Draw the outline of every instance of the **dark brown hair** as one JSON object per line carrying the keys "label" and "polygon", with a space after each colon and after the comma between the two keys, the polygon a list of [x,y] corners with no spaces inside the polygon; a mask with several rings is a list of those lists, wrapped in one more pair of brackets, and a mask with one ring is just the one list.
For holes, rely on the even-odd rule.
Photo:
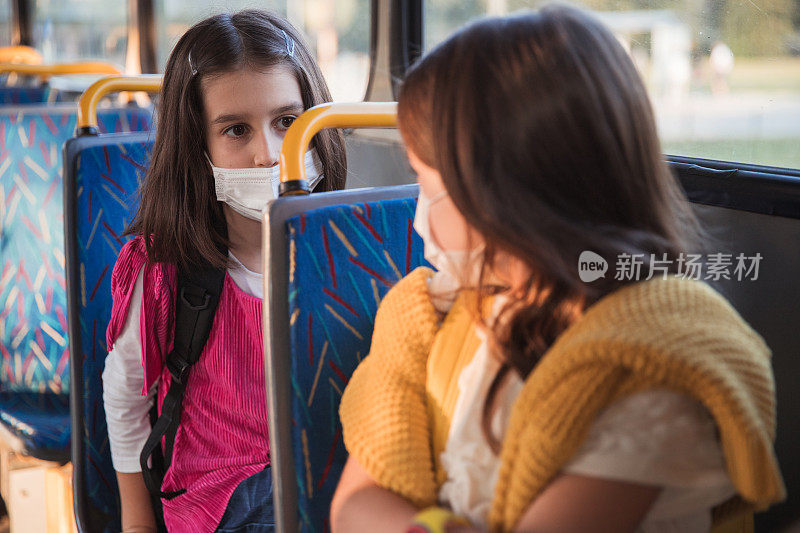
{"label": "dark brown hair", "polygon": [[[679,253],[695,251],[701,238],[701,229],[686,199],[662,158],[654,118],[644,86],[629,57],[608,29],[588,14],[571,7],[549,6],[538,12],[481,20],[463,29],[435,48],[410,70],[399,94],[399,123],[405,142],[422,161],[440,172],[448,194],[465,219],[487,242],[484,270],[490,270],[501,251],[524,262],[531,274],[525,285],[489,328],[502,365],[491,387],[483,410],[483,430],[496,452],[500,445],[488,431],[495,394],[511,369],[524,380],[560,334],[594,302],[631,281],[614,279],[614,265],[620,254],[644,254],[644,274],[652,258],[670,260],[673,273]],[[590,284],[579,280],[578,259],[584,249],[596,252],[610,263],[610,274]],[[481,274],[482,294],[489,292]]]}
{"label": "dark brown hair", "polygon": [[[175,264],[185,267],[206,263],[223,268],[228,261],[219,248],[227,245],[227,230],[220,203],[216,199],[213,176],[206,155],[206,142],[201,85],[202,78],[240,69],[265,69],[278,64],[287,65],[295,72],[305,109],[332,99],[321,72],[299,33],[288,21],[266,12],[255,10],[245,10],[232,14],[219,14],[201,21],[188,30],[175,45],[166,66],[160,100],[156,136],[149,167],[140,192],[140,207],[125,234],[145,236],[148,260]],[[320,158],[325,178],[316,186],[315,191],[339,190],[345,185],[346,162],[343,138],[339,130],[327,129],[316,135],[312,143]]]}

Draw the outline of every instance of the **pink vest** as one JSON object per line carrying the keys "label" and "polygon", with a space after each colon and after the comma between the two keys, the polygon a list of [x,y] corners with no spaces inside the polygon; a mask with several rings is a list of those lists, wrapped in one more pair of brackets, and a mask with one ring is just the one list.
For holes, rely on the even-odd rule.
{"label": "pink vest", "polygon": [[[198,362],[192,367],[182,406],[181,423],[176,436],[171,464],[161,490],[170,491],[186,488],[187,492],[169,501],[164,501],[164,517],[169,532],[202,532],[216,529],[232,493],[241,481],[264,468],[270,462],[263,355],[262,300],[244,293],[227,274],[207,345]],[[140,237],[123,246],[113,272],[111,283],[113,302],[112,316],[107,331],[107,346],[111,347],[123,328],[137,275],[144,265],[143,292],[141,314],[141,339],[145,380],[143,395],[160,376],[163,384],[158,387],[158,406],[160,411],[170,378],[164,362],[173,345],[174,327],[174,299],[176,270],[174,266],[162,264],[147,265],[144,244]]]}

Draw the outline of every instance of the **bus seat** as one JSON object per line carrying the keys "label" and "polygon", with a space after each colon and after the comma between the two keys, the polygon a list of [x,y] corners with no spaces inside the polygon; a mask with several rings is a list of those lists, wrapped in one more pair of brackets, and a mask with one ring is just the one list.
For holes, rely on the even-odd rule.
{"label": "bus seat", "polygon": [[[37,107],[0,109],[0,220],[1,227],[0,302],[0,422],[6,442],[14,450],[45,460],[69,461],[69,352],[68,348],[62,188],[62,144],[73,135],[76,122],[75,107]],[[150,122],[149,113],[132,108],[102,111],[102,121],[106,130],[117,131],[146,128]]]}
{"label": "bus seat", "polygon": [[268,213],[268,246],[265,241],[265,267],[268,271],[269,318],[265,326],[265,342],[270,420],[271,458],[273,473],[277,532],[322,532],[329,529],[327,521],[329,506],[347,455],[342,442],[338,411],[340,397],[350,375],[369,350],[374,317],[379,301],[392,285],[407,273],[424,262],[422,243],[412,228],[417,192],[417,185],[351,190],[280,199],[270,205]]}
{"label": "bus seat", "polygon": [[10,449],[18,453],[24,453],[46,461],[67,462],[71,433],[69,419],[69,395],[50,392],[2,391],[0,395],[0,420],[2,424],[2,437]]}
{"label": "bus seat", "polygon": [[111,459],[102,396],[102,373],[106,359],[105,332],[112,306],[110,283],[111,273],[121,247],[128,239],[120,236],[134,214],[138,200],[138,187],[146,167],[152,142],[149,133],[76,137],[67,142],[65,149],[65,208],[68,311],[70,351],[75,355],[70,369],[72,384],[72,423],[77,437],[72,443],[73,480],[76,524],[81,532],[119,531],[118,489]]}
{"label": "bus seat", "polygon": [[[113,64],[101,61],[86,61],[69,63],[41,64],[41,55],[36,51],[28,47],[2,47],[0,51],[0,57],[6,57],[7,61],[0,61],[0,105],[38,104],[71,101],[85,89],[86,77],[92,77],[111,74],[120,75],[120,69]],[[16,57],[22,61],[8,60]]]}
{"label": "bus seat", "polygon": [[800,525],[800,397],[795,392],[800,373],[800,343],[797,336],[800,314],[797,297],[800,292],[800,253],[797,245],[800,241],[800,173],[795,171],[796,177],[771,173],[766,169],[741,165],[738,171],[729,171],[702,166],[693,161],[689,164],[673,158],[671,165],[709,232],[708,253],[742,253],[747,257],[762,255],[758,276],[755,280],[722,279],[710,283],[727,298],[748,323],[763,337],[771,350],[777,397],[777,432],[775,449],[787,489],[787,500],[755,516],[755,531],[797,531]]}
{"label": "bus seat", "polygon": [[[397,206],[383,196],[396,197],[398,189],[409,198],[416,194],[411,188],[401,187],[335,193],[277,200],[269,209],[269,277],[270,312],[267,357],[271,437],[276,500],[276,519],[280,531],[324,531],[329,502],[346,455],[340,440],[337,412],[339,395],[352,369],[368,351],[373,304],[383,293],[398,275],[423,262],[420,247],[412,233],[412,245],[420,248],[406,255],[407,264],[381,262],[384,250],[396,259],[397,241],[404,233],[396,228],[387,240],[384,228],[398,226],[376,222],[376,212],[388,214],[368,202]],[[800,457],[796,444],[800,436],[800,399],[793,392],[800,369],[800,354],[795,331],[800,320],[795,277],[800,268],[800,254],[795,243],[800,242],[800,179],[743,170],[733,174],[672,162],[672,167],[711,235],[707,253],[762,254],[761,270],[756,280],[724,280],[708,282],[723,294],[764,338],[772,351],[778,403],[776,450],[789,494],[786,501],[755,517],[756,531],[788,531],[800,526]],[[408,200],[406,225],[413,217],[413,201]],[[376,248],[377,235],[386,240]]]}
{"label": "bus seat", "polygon": [[60,91],[53,90],[47,86],[28,87],[6,86],[0,86],[0,105],[4,106],[9,105],[35,104],[62,102],[62,95]]}

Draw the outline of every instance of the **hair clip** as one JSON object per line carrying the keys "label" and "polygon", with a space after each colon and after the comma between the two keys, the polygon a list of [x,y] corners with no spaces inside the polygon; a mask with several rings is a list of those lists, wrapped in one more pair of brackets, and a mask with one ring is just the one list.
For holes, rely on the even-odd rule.
{"label": "hair clip", "polygon": [[294,40],[289,36],[285,30],[282,30],[285,39],[286,45],[286,49],[289,57],[294,57],[295,45]]}
{"label": "hair clip", "polygon": [[191,52],[189,52],[188,55],[188,61],[192,77],[193,76],[197,75],[197,70],[194,65],[193,65],[191,56]]}

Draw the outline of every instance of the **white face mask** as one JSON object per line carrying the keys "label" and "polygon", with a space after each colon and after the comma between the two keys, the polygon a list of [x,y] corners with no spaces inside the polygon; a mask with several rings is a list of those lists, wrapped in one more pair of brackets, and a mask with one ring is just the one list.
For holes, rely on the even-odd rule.
{"label": "white face mask", "polygon": [[[279,166],[246,168],[224,168],[214,166],[209,159],[214,177],[217,200],[226,203],[235,211],[245,217],[256,220],[261,220],[262,211],[270,200],[278,198],[279,194],[280,174]],[[305,153],[306,178],[311,191],[323,177],[321,163],[315,149],[311,149]]]}
{"label": "white face mask", "polygon": [[484,252],[483,245],[467,250],[443,250],[436,242],[430,230],[430,207],[448,194],[445,190],[430,199],[420,188],[413,226],[424,242],[424,258],[439,271],[448,273],[459,285],[464,284],[468,286],[477,285],[481,258]]}

